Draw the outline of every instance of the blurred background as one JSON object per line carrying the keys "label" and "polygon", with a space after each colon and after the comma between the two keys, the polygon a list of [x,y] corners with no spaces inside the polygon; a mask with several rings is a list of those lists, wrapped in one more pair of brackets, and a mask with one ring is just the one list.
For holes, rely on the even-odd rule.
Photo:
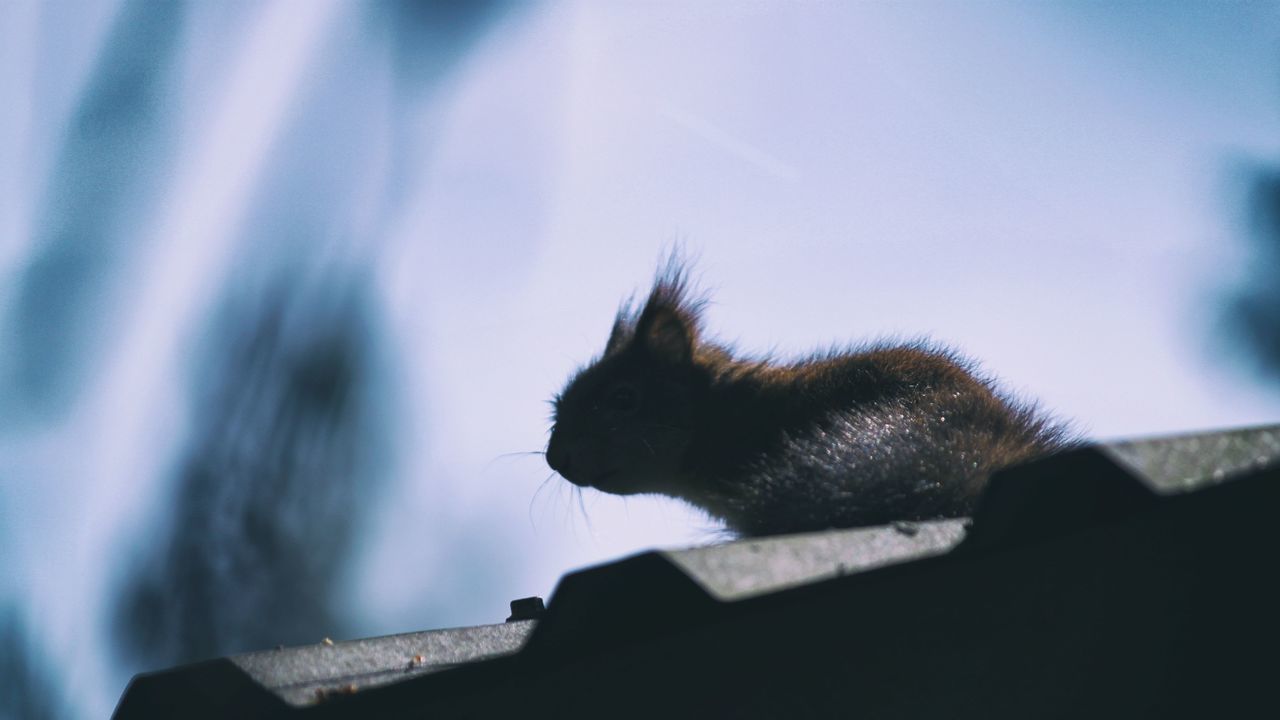
{"label": "blurred background", "polygon": [[512,598],[548,594],[565,571],[648,548],[713,541],[716,525],[671,501],[572,493],[542,462],[551,394],[602,347],[618,302],[650,281],[663,248],[678,240],[698,257],[713,332],[745,348],[788,355],[882,335],[931,336],[976,357],[1011,390],[1033,397],[1099,439],[1280,420],[1280,7],[1273,2],[1092,3],[952,2],[432,2],[331,0],[0,2],[0,660],[0,716],[26,718],[106,718],[132,674],[215,655],[322,640],[502,621]]}

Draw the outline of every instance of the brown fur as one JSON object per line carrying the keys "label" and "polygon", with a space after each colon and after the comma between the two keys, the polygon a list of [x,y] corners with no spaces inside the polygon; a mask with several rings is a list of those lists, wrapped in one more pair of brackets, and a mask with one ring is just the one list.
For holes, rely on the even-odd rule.
{"label": "brown fur", "polygon": [[1064,430],[1025,405],[1002,396],[955,353],[926,343],[882,344],[819,354],[791,363],[736,357],[730,349],[704,340],[700,320],[704,302],[689,293],[688,273],[674,256],[661,273],[638,314],[625,305],[616,318],[604,355],[572,378],[555,402],[555,423],[546,455],[550,466],[572,482],[618,494],[659,493],[684,499],[720,519],[735,533],[759,535],[956,516],[968,513],[992,471],[1060,449],[1070,443]]}

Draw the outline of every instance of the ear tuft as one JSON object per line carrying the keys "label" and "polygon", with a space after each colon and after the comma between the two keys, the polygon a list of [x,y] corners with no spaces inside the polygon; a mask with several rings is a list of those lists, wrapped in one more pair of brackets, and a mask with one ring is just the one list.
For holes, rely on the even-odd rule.
{"label": "ear tuft", "polygon": [[705,299],[692,292],[688,266],[679,247],[673,249],[659,268],[654,284],[638,315],[633,313],[631,300],[623,304],[618,313],[605,352],[606,357],[633,345],[658,361],[670,364],[687,364],[692,363],[699,336],[700,314],[705,304]]}
{"label": "ear tuft", "polygon": [[633,325],[629,318],[629,311],[624,307],[616,317],[604,351],[605,356],[612,355],[620,351],[629,343],[633,336]]}

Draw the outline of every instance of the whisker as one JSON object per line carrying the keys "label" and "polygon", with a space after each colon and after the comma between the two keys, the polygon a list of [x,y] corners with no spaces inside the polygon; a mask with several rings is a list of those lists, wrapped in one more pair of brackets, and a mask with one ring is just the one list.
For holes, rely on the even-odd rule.
{"label": "whisker", "polygon": [[[573,485],[569,485],[566,512],[565,518],[570,521],[570,528],[575,538],[578,538],[578,534],[573,507],[575,494],[581,491],[579,487]],[[558,497],[562,497],[564,492],[558,492]],[[560,484],[559,487],[564,488],[565,484]]]}
{"label": "whisker", "polygon": [[536,536],[537,530],[537,526],[533,514],[533,507],[542,491],[546,488],[549,482],[554,478],[555,472],[553,471],[542,481],[531,498],[528,508],[528,518]]}
{"label": "whisker", "polygon": [[501,460],[509,459],[515,457],[534,455],[545,456],[545,451],[520,451],[516,452],[503,453],[495,456],[486,463],[483,469],[487,471],[491,468],[493,464]]}
{"label": "whisker", "polygon": [[577,495],[578,505],[589,534],[594,538],[595,534],[594,529],[586,510],[581,488],[577,488]]}

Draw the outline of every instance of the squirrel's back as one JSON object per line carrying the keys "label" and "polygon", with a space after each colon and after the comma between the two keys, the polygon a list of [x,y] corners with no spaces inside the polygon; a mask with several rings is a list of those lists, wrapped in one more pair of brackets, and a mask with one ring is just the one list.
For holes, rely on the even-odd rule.
{"label": "squirrel's back", "polygon": [[1065,432],[1031,407],[1004,397],[953,352],[923,343],[875,346],[823,355],[789,364],[735,357],[730,349],[703,340],[700,325],[701,301],[690,298],[684,269],[673,259],[638,313],[621,310],[603,356],[573,377],[556,400],[555,423],[546,456],[551,467],[573,483],[618,494],[659,493],[681,498],[722,519],[731,530],[749,536],[957,516],[969,513],[992,471],[1061,449],[1070,443]]}
{"label": "squirrel's back", "polygon": [[1069,443],[1063,428],[1042,417],[1034,408],[1006,398],[970,370],[969,364],[948,350],[918,343],[866,349],[826,360],[833,363],[819,385],[804,365],[796,366],[793,387],[800,392],[819,388],[830,401],[778,436],[778,447],[755,455],[737,473],[733,491],[713,500],[730,526],[747,536],[960,516],[970,513],[991,472],[1058,450]]}

